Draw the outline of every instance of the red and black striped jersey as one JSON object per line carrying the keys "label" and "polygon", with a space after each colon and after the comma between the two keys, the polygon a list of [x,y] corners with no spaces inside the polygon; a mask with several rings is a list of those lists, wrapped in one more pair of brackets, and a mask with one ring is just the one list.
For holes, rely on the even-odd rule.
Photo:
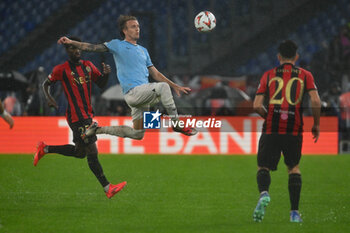
{"label": "red and black striped jersey", "polygon": [[66,112],[66,117],[68,122],[71,123],[79,121],[86,119],[93,118],[93,110],[91,104],[91,81],[96,82],[102,75],[92,62],[88,61],[80,60],[78,64],[74,64],[69,61],[54,67],[52,73],[48,77],[49,81],[52,82],[60,81],[62,85],[68,102],[68,106]]}
{"label": "red and black striped jersey", "polygon": [[256,95],[264,94],[268,104],[267,109],[267,115],[263,127],[263,133],[270,134],[274,133],[285,134],[300,135],[303,131],[303,120],[302,103],[304,94],[308,91],[317,89],[314,80],[313,75],[308,71],[289,63],[286,63],[265,72],[260,81],[260,83]]}

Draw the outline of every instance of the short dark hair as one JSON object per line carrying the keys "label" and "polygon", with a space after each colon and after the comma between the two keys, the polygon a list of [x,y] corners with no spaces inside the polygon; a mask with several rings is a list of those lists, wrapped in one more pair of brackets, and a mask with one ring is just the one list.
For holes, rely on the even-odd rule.
{"label": "short dark hair", "polygon": [[[75,36],[67,36],[68,39],[80,42],[82,41],[79,37]],[[73,45],[65,44],[64,45],[66,49],[67,49],[71,47]]]}
{"label": "short dark hair", "polygon": [[278,51],[283,58],[294,58],[296,56],[296,52],[298,48],[298,47],[294,41],[290,40],[286,40],[279,44]]}
{"label": "short dark hair", "polygon": [[117,22],[120,34],[123,39],[125,38],[125,33],[124,35],[123,31],[126,27],[126,22],[130,20],[136,20],[138,19],[134,16],[130,15],[120,15],[118,18]]}

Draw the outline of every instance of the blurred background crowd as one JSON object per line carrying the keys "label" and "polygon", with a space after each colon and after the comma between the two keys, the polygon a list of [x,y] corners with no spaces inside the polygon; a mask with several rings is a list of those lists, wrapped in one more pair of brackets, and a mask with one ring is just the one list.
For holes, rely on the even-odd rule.
{"label": "blurred background crowd", "polygon": [[[293,39],[299,46],[300,58],[297,65],[310,70],[314,75],[322,101],[322,115],[339,117],[340,139],[349,141],[350,112],[350,0],[278,0],[163,0],[90,0],[88,5],[84,0],[0,0],[0,97],[7,111],[15,116],[57,116],[64,115],[67,104],[61,85],[56,83],[52,92],[59,106],[58,110],[48,108],[42,91],[41,84],[51,72],[54,66],[65,62],[67,58],[64,47],[55,43],[59,37],[65,35],[73,35],[91,43],[102,43],[119,37],[116,20],[120,14],[132,14],[138,18],[141,26],[141,36],[139,43],[149,50],[153,64],[164,74],[178,84],[191,87],[193,91],[189,95],[175,98],[180,113],[189,115],[245,116],[253,114],[251,107],[260,78],[264,71],[277,65],[277,44],[284,39]],[[102,62],[110,64],[113,69],[107,87],[101,90],[94,86],[92,99],[95,115],[114,116],[130,115],[129,109],[124,101],[116,76],[116,71],[112,56],[108,54],[84,53],[82,59],[91,60],[100,70]],[[210,10],[217,18],[217,27],[212,33],[198,33],[193,26],[194,15],[203,10]],[[311,114],[309,110],[305,109],[305,115]]]}

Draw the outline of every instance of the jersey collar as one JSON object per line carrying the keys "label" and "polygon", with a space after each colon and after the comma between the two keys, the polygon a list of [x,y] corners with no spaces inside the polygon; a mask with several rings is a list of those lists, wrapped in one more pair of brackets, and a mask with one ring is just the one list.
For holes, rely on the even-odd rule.
{"label": "jersey collar", "polygon": [[72,62],[74,61],[68,60],[69,63],[75,66],[80,65],[82,64],[82,60],[81,59],[76,63]]}

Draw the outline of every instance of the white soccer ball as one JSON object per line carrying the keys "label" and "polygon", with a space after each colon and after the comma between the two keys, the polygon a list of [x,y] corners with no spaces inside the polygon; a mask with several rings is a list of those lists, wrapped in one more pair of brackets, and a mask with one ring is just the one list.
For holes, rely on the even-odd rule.
{"label": "white soccer ball", "polygon": [[216,27],[216,19],[214,15],[209,11],[203,11],[196,15],[196,16],[194,20],[194,24],[196,28],[199,32],[208,32],[212,30]]}

